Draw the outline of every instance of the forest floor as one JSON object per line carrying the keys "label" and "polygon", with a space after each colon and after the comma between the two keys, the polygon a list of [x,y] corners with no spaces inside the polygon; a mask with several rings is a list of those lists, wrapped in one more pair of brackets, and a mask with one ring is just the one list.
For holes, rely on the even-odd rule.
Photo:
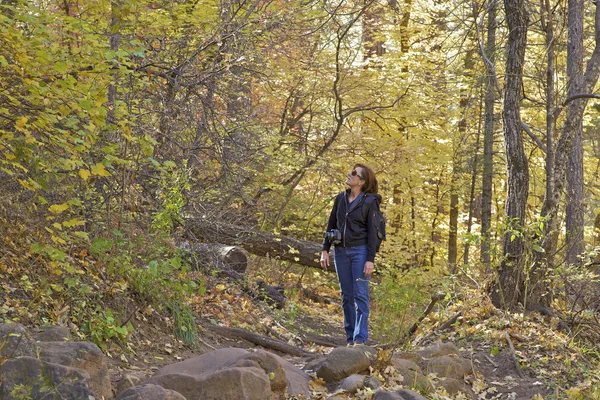
{"label": "forest floor", "polygon": [[[480,291],[473,289],[468,300],[458,301],[450,307],[436,308],[424,321],[409,341],[404,340],[401,344],[387,343],[385,353],[389,356],[395,351],[410,351],[438,342],[452,342],[460,349],[462,357],[473,360],[474,373],[465,379],[477,399],[588,399],[599,398],[592,394],[600,384],[598,373],[598,358],[584,356],[581,349],[571,337],[557,329],[558,321],[534,314],[520,315],[503,313],[495,309]],[[322,275],[317,272],[315,280],[305,286],[330,300],[330,304],[316,303],[304,297],[301,292],[293,289],[287,290],[288,301],[282,310],[273,309],[245,294],[238,285],[207,277],[206,292],[192,303],[199,329],[197,344],[187,345],[173,335],[170,319],[154,310],[138,311],[132,319],[135,329],[126,346],[112,346],[108,351],[114,384],[125,372],[150,377],[160,367],[220,348],[230,347],[257,348],[255,344],[235,336],[221,334],[210,329],[211,324],[239,328],[281,340],[295,346],[317,354],[328,354],[334,347],[313,344],[305,337],[310,337],[339,346],[344,345],[341,310],[334,276]],[[438,333],[437,328],[450,317],[460,311],[462,315],[451,328]],[[448,396],[443,389],[436,387],[436,392],[426,396],[431,399],[464,398]],[[301,367],[306,360],[274,351]],[[354,396],[344,395],[349,399],[369,399],[373,393],[360,392]],[[327,395],[315,391],[314,399],[326,399]],[[378,348],[382,345],[375,340],[371,344]],[[383,371],[371,371],[382,377]]]}

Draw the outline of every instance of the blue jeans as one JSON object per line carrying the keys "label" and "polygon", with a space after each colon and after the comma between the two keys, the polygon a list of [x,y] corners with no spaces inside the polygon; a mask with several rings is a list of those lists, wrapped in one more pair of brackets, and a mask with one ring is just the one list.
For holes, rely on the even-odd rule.
{"label": "blue jeans", "polygon": [[342,296],[342,305],[344,316],[344,326],[346,333],[348,343],[359,342],[366,343],[368,336],[369,296],[369,277],[364,277],[364,267],[366,262],[368,249],[366,244],[353,247],[335,247],[334,252],[334,261]]}

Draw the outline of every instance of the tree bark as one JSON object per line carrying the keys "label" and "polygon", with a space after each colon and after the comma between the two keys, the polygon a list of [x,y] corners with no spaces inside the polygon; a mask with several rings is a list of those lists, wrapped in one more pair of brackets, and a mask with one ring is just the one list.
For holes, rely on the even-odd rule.
{"label": "tree bark", "polygon": [[448,270],[450,274],[455,274],[456,272],[458,248],[458,216],[459,196],[457,192],[456,184],[453,177],[453,181],[451,189],[450,202],[449,228],[448,247]]}
{"label": "tree bark", "polygon": [[[584,245],[583,206],[583,123],[582,119],[584,110],[582,108],[580,117],[573,121],[571,125],[573,141],[573,145],[569,155],[566,174],[567,187],[566,208],[566,244],[567,252],[566,256],[567,262],[573,264],[577,262],[577,256],[583,252]],[[583,63],[583,34],[584,4],[583,0],[569,0],[569,15],[568,19],[569,33],[567,64],[567,76],[571,78],[568,93],[568,97],[581,93],[584,86]],[[576,100],[569,105],[569,109],[577,107],[576,102],[585,104],[587,100]]]}
{"label": "tree bark", "polygon": [[[567,74],[568,78],[567,91],[567,99],[573,99],[567,103],[567,114],[554,153],[554,168],[551,175],[546,178],[552,180],[553,191],[547,195],[544,201],[541,214],[546,220],[542,245],[546,253],[555,252],[555,242],[552,238],[558,227],[558,220],[557,215],[561,197],[565,186],[565,179],[568,163],[588,99],[588,97],[578,95],[591,93],[595,86],[600,72],[600,2],[595,0],[595,48],[587,64],[585,74],[581,74],[583,47],[583,9],[584,4],[582,0],[569,0],[568,21],[569,36],[567,54]],[[543,304],[549,302],[549,296],[544,296],[546,289],[542,283],[549,267],[546,263],[537,260],[532,271],[535,277],[534,283],[537,283],[532,289],[532,302]],[[562,109],[557,108],[556,115]]]}
{"label": "tree bark", "polygon": [[[488,73],[484,100],[485,108],[484,138],[483,151],[482,193],[481,218],[481,260],[486,268],[489,269],[490,263],[490,240],[492,195],[493,171],[494,118],[494,109],[496,97],[495,92],[495,84],[493,75]],[[495,59],[496,33],[496,1],[492,0],[488,11],[486,55],[493,65]]]}
{"label": "tree bark", "polygon": [[583,159],[583,133],[582,120],[580,120],[575,132],[573,147],[569,158],[566,177],[567,185],[566,226],[566,261],[570,264],[579,264],[580,260],[579,256],[585,251],[584,232],[584,182]]}
{"label": "tree bark", "polygon": [[[529,17],[523,0],[505,0],[504,4],[509,34],[505,77],[503,117],[506,155],[507,163],[507,192],[505,206],[505,222],[514,229],[521,230],[524,224],[529,185],[528,160],[523,147],[520,106],[523,69]],[[492,300],[497,307],[512,308],[523,299],[524,290],[523,267],[524,244],[522,239],[508,232],[505,234],[503,251],[504,259],[500,267],[498,281],[492,292]]]}

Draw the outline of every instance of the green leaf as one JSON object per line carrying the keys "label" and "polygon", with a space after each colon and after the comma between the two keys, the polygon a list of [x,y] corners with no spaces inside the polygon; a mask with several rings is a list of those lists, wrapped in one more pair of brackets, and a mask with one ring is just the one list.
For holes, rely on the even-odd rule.
{"label": "green leaf", "polygon": [[535,243],[532,247],[534,251],[538,252],[539,253],[544,253],[545,251],[542,247],[536,244]]}
{"label": "green leaf", "polygon": [[34,253],[38,253],[44,250],[45,246],[41,243],[36,242],[36,243],[31,244],[30,249],[31,252]]}

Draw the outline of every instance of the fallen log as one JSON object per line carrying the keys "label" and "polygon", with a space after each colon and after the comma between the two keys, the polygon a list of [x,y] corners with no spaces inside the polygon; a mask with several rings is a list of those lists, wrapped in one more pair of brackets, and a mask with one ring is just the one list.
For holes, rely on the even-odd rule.
{"label": "fallen log", "polygon": [[212,267],[217,267],[222,270],[234,271],[240,274],[245,273],[248,265],[248,253],[242,248],[238,246],[231,246],[215,243],[196,243],[192,244],[187,244],[186,249],[194,254],[197,258],[196,268],[199,265],[208,265]]}
{"label": "fallen log", "polygon": [[239,328],[232,328],[215,325],[206,325],[209,329],[221,334],[239,337],[252,343],[288,354],[300,357],[306,357],[314,355],[313,353],[307,351],[289,344],[280,340],[261,335]]}
{"label": "fallen log", "polygon": [[282,288],[275,287],[268,284],[261,280],[256,280],[253,285],[247,280],[245,274],[248,263],[248,253],[243,249],[237,246],[228,246],[220,244],[214,244],[198,243],[190,244],[186,242],[182,248],[188,251],[190,264],[194,270],[204,269],[211,272],[214,271],[220,276],[224,276],[240,285],[243,291],[249,295],[254,299],[265,302],[271,306],[282,309],[286,301]]}
{"label": "fallen log", "polygon": [[[187,218],[186,227],[191,234],[191,239],[203,241],[216,242],[232,246],[240,246],[250,253],[261,256],[267,256],[296,263],[302,265],[321,269],[320,263],[321,243],[301,240],[286,236],[261,231],[256,228],[211,220],[207,218]],[[333,257],[330,252],[330,266],[327,270],[334,271]]]}

